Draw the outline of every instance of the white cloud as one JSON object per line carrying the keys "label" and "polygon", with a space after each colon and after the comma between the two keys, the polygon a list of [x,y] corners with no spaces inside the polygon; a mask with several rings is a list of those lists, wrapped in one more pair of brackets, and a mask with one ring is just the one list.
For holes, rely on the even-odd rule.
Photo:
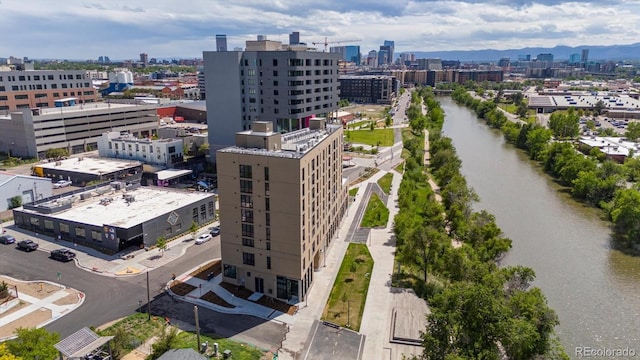
{"label": "white cloud", "polygon": [[363,53],[376,48],[386,39],[396,40],[396,52],[417,51],[521,48],[531,46],[627,44],[637,42],[640,31],[640,3],[636,0],[594,0],[569,2],[557,0],[335,0],[316,1],[306,0],[191,0],[180,3],[145,0],[67,0],[63,1],[39,0],[1,0],[0,15],[0,56],[16,56],[68,58],[95,58],[101,54],[120,59],[135,58],[139,52],[146,52],[155,57],[200,57],[203,50],[214,49],[214,34],[227,34],[230,47],[243,46],[245,40],[262,33],[276,40],[288,41],[287,36],[291,31],[300,31],[302,40],[308,42],[322,42],[325,37],[330,41],[358,39]]}

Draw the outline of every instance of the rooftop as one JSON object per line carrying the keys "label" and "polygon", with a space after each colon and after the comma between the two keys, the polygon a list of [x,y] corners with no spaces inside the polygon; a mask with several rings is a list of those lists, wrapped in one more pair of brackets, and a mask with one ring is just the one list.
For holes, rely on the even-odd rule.
{"label": "rooftop", "polygon": [[39,177],[26,175],[16,174],[4,171],[0,171],[0,185],[1,185],[6,182],[15,178],[21,178],[33,180],[48,181],[50,182],[51,180],[47,178],[43,178]]}
{"label": "rooftop", "polygon": [[[139,187],[134,190],[115,190],[108,184],[107,186],[88,191],[91,195],[86,197],[79,194],[75,194],[68,197],[64,197],[53,200],[49,203],[41,203],[37,206],[55,207],[70,201],[73,205],[70,209],[49,215],[57,219],[82,223],[97,226],[109,225],[124,228],[128,228],[148,221],[162,215],[171,213],[175,209],[200,201],[209,197],[213,199],[214,195],[201,192],[191,192],[159,187]],[[29,210],[25,208],[24,212],[38,213],[34,210]],[[124,194],[135,201],[126,201]],[[189,224],[192,219],[187,219]]]}
{"label": "rooftop", "polygon": [[64,113],[62,114],[70,113],[86,111],[110,109],[114,110],[118,109],[125,110],[134,110],[137,108],[141,108],[145,105],[130,104],[114,103],[97,102],[95,103],[89,103],[72,106],[63,107],[45,108],[39,108],[41,115],[57,114]]}
{"label": "rooftop", "polygon": [[[281,150],[269,150],[262,148],[246,148],[233,146],[219,150],[219,152],[230,153],[237,153],[253,155],[271,156],[276,157],[293,158],[297,159],[301,158],[309,151],[338,129],[342,129],[342,125],[327,124],[325,129],[312,130],[307,128],[286,133],[281,135]],[[273,132],[266,133],[256,132],[250,130],[241,132],[244,133],[259,136],[267,136],[273,134]]]}
{"label": "rooftop", "polygon": [[91,157],[80,157],[76,158],[71,158],[63,160],[46,163],[41,163],[35,166],[50,169],[54,169],[78,173],[98,175],[108,174],[126,169],[137,167],[142,165],[142,162],[129,160],[107,158]]}
{"label": "rooftop", "polygon": [[629,141],[623,138],[615,137],[608,137],[584,136],[580,138],[580,142],[591,147],[597,147],[604,153],[608,155],[619,155],[628,156],[632,149],[636,154],[636,156],[640,155],[640,143]]}

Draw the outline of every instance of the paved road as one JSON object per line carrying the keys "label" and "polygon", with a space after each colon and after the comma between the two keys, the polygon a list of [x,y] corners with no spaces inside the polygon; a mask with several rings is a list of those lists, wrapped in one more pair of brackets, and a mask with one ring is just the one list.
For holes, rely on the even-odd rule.
{"label": "paved road", "polygon": [[[86,300],[82,306],[65,316],[46,326],[47,330],[58,332],[63,338],[85,326],[97,326],[129,315],[136,311],[140,300],[146,305],[146,274],[141,274],[133,277],[115,278],[98,275],[78,268],[72,263],[62,263],[48,259],[48,254],[42,251],[27,253],[18,250],[13,246],[0,245],[0,273],[22,280],[49,280],[85,292]],[[193,324],[193,309],[190,305],[166,307],[160,306],[155,307],[155,303],[164,304],[160,299],[165,297],[161,290],[173,273],[178,274],[186,272],[203,263],[220,257],[219,238],[199,246],[189,248],[183,256],[168,264],[149,273],[151,296],[159,300],[152,300],[152,314],[180,318],[184,318],[187,323]],[[283,329],[275,323],[267,323],[263,326],[256,328],[263,320],[247,316],[219,314],[203,309],[204,313],[215,313],[204,317],[216,318],[215,332],[223,336],[230,336],[241,332],[240,339],[264,348],[265,344],[279,344],[283,334]],[[59,271],[62,275],[61,281],[56,278]]]}

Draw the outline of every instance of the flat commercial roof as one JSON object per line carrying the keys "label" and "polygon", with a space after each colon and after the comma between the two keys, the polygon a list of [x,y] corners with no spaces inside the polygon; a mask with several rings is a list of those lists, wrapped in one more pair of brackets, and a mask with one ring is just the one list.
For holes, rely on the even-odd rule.
{"label": "flat commercial roof", "polygon": [[[122,191],[113,190],[102,195],[93,193],[97,196],[75,202],[71,209],[50,215],[49,216],[57,219],[82,223],[96,226],[109,225],[118,227],[127,228],[146,222],[164,214],[169,214],[174,210],[197,202],[209,197],[214,198],[212,194],[200,192],[190,192],[167,188],[153,187],[140,187],[134,190]],[[123,194],[131,195],[136,199],[132,202],[124,201]],[[187,225],[191,224],[191,219],[184,219]],[[37,212],[25,209],[25,212]],[[104,199],[110,199],[110,201],[100,201]]]}
{"label": "flat commercial roof", "polygon": [[142,106],[135,104],[109,103],[100,102],[91,103],[81,104],[73,106],[62,107],[46,108],[40,108],[40,115],[54,114],[65,113],[69,113],[102,109],[135,109]]}
{"label": "flat commercial roof", "polygon": [[162,170],[157,172],[158,180],[168,180],[180,177],[186,175],[191,174],[193,170],[175,169],[165,169],[167,170]]}
{"label": "flat commercial roof", "polygon": [[86,157],[80,157],[76,158],[71,158],[63,160],[39,164],[35,166],[49,169],[53,169],[85,174],[102,175],[111,173],[135,167],[141,166],[142,162],[138,161],[108,158]]}

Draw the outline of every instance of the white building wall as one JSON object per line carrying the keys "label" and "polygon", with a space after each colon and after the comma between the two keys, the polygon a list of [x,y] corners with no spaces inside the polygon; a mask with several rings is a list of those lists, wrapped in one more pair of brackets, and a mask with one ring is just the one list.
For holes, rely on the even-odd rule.
{"label": "white building wall", "polygon": [[183,156],[183,141],[180,139],[162,139],[158,140],[144,139],[139,139],[125,135],[124,136],[119,132],[109,132],[103,134],[98,141],[98,148],[99,156],[104,157],[141,161],[147,164],[171,167],[173,163],[172,156],[182,158]]}
{"label": "white building wall", "polygon": [[23,204],[50,197],[52,196],[52,184],[50,179],[30,176],[17,175],[4,181],[0,180],[0,211],[9,210],[10,199],[16,196],[21,196]]}

